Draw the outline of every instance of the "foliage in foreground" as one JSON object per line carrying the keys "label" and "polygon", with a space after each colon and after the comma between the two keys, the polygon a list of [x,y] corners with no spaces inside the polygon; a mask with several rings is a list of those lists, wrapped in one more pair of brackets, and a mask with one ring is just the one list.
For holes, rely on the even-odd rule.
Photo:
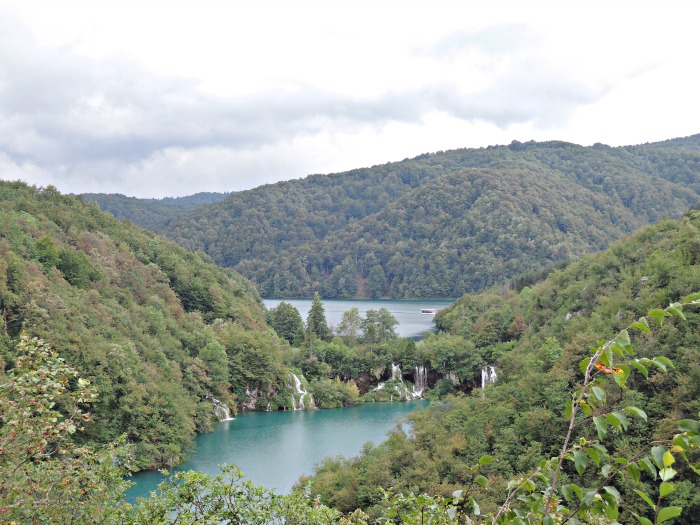
{"label": "foliage in foreground", "polygon": [[[616,524],[622,507],[631,503],[623,500],[617,483],[622,479],[636,485],[634,491],[646,505],[645,511],[632,513],[641,525],[660,525],[681,515],[683,508],[665,502],[676,489],[676,480],[682,476],[676,465],[682,460],[688,469],[700,475],[696,452],[700,445],[700,421],[681,420],[678,432],[642,451],[612,452],[604,445],[608,433],[625,434],[632,418],[647,419],[646,412],[631,404],[619,411],[606,409],[608,390],[614,386],[625,389],[633,368],[647,378],[650,366],[665,371],[674,364],[667,358],[636,358],[627,328],[613,338],[600,344],[579,364],[584,379],[567,404],[568,429],[558,456],[543,460],[528,475],[508,480],[506,497],[495,511],[482,513],[479,501],[491,480],[481,472],[497,459],[485,454],[471,470],[471,482],[448,498],[423,494],[396,494],[385,490],[373,520],[359,510],[346,517],[305,494],[281,496],[242,480],[242,474],[236,467],[224,467],[216,478],[195,472],[178,473],[167,479],[151,497],[140,501],[136,508],[124,504],[121,457],[124,451],[108,450],[100,453],[75,446],[69,436],[80,428],[80,421],[90,417],[80,408],[94,398],[86,383],[40,340],[23,338],[16,367],[0,387],[0,404],[3,416],[0,432],[0,520],[11,523],[124,523],[133,525],[189,523],[302,524],[309,525],[339,523],[363,525],[368,523],[439,524],[547,525],[593,523]],[[700,292],[664,309],[654,309],[628,327],[650,332],[649,320],[656,320],[660,326],[668,316],[684,318],[683,307],[700,304]],[[563,480],[564,464],[570,463],[582,481]]]}

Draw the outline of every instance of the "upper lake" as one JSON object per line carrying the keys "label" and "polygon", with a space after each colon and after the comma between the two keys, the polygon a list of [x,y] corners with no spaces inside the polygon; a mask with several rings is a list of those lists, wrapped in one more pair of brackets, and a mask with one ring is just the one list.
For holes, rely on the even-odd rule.
{"label": "upper lake", "polygon": [[[342,299],[323,299],[322,302],[328,324],[332,327],[339,324],[344,313],[354,307],[358,308],[360,314],[363,318],[369,309],[378,310],[385,307],[396,318],[399,323],[396,329],[398,335],[402,337],[418,339],[436,330],[433,321],[433,316],[420,313],[422,309],[440,309],[452,304],[454,300],[392,300]],[[273,308],[283,301],[295,307],[305,322],[312,304],[312,299],[263,299],[266,308]]]}

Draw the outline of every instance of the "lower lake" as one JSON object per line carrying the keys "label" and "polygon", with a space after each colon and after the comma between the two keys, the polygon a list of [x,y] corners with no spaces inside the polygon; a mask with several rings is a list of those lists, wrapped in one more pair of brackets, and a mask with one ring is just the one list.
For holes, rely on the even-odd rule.
{"label": "lower lake", "polygon": [[[244,472],[247,479],[286,495],[300,476],[312,473],[313,467],[327,457],[340,455],[351,457],[359,454],[364,444],[369,441],[378,444],[386,439],[388,433],[410,411],[427,406],[427,402],[419,400],[408,402],[384,403],[369,403],[347,408],[306,411],[268,412],[252,412],[239,414],[235,419],[219,423],[213,432],[196,436],[196,452],[191,460],[180,466],[175,470],[194,470],[214,475],[218,473],[220,464],[235,464]],[[148,472],[136,473],[131,479],[137,483],[127,493],[128,501],[147,496],[163,478],[160,472]]]}
{"label": "lower lake", "polygon": [[[332,327],[338,326],[344,313],[354,307],[358,308],[360,314],[363,318],[369,309],[378,310],[382,308],[389,310],[399,323],[396,330],[400,337],[419,339],[431,332],[436,331],[432,315],[420,313],[422,309],[437,309],[444,308],[454,302],[453,300],[407,300],[323,299],[322,302],[328,324]],[[312,304],[312,299],[263,299],[266,308],[273,308],[283,301],[295,307],[305,322]]]}
{"label": "lower lake", "polygon": [[[314,466],[327,457],[339,455],[350,457],[357,455],[366,442],[380,443],[386,439],[388,431],[395,427],[398,421],[410,411],[428,404],[423,401],[390,403],[371,403],[339,409],[304,411],[242,413],[233,420],[221,422],[213,432],[196,436],[196,447],[191,460],[175,470],[194,470],[213,475],[218,474],[220,464],[235,464],[244,471],[246,479],[284,494],[288,493],[300,476],[311,474]],[[399,323],[396,330],[400,337],[419,339],[436,330],[432,315],[420,313],[422,309],[440,309],[452,304],[452,300],[369,300],[327,299],[322,301],[327,321],[331,327],[339,325],[344,313],[356,306],[363,318],[369,309],[387,308]],[[127,492],[127,498],[131,501],[138,497],[146,497],[164,477],[158,472],[139,472],[131,478],[137,484]],[[272,308],[283,300],[296,308],[305,321],[312,304],[312,299],[264,299],[265,307]]]}

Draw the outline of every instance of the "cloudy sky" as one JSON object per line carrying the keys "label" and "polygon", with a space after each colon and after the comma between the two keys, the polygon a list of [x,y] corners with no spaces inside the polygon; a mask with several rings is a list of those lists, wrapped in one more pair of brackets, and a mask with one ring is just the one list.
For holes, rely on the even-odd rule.
{"label": "cloudy sky", "polygon": [[144,197],[182,196],[201,191],[237,191],[272,182],[384,163],[439,150],[534,140],[560,139],[584,145],[600,142],[612,145],[637,144],[700,133],[700,74],[698,70],[700,1],[454,1],[315,1],[153,1],[72,1],[0,0],[0,178],[56,187],[64,193],[105,192]]}

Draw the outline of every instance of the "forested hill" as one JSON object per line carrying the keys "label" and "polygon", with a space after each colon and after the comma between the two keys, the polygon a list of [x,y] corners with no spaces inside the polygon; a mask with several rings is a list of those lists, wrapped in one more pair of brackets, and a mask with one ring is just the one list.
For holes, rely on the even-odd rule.
{"label": "forested hill", "polygon": [[200,206],[217,202],[228,197],[230,193],[201,192],[185,197],[168,197],[160,199],[143,199],[117,194],[91,193],[81,194],[82,199],[86,202],[96,202],[102,210],[110,213],[120,219],[128,220],[153,231],[158,230],[162,224],[186,213]]}
{"label": "forested hill", "polygon": [[698,201],[700,193],[700,135],[651,144],[614,148],[598,144],[588,148],[564,142],[532,142],[426,154],[399,162],[332,175],[313,175],[304,179],[278,183],[235,194],[220,202],[198,208],[185,216],[173,219],[160,231],[186,248],[207,252],[220,265],[231,266],[255,282],[263,296],[310,296],[316,291],[327,297],[359,296],[404,298],[434,296],[458,296],[526,272],[539,270],[601,248],[644,225],[666,217],[677,218]]}
{"label": "forested hill", "polygon": [[135,467],[158,467],[181,463],[196,431],[208,430],[217,421],[211,395],[234,408],[256,391],[263,406],[281,389],[285,392],[288,370],[281,361],[282,342],[265,323],[262,303],[252,283],[230,270],[223,269],[135,225],[115,219],[93,203],[85,204],[77,197],[63,196],[52,187],[39,189],[19,183],[0,182],[0,385],[15,361],[15,345],[22,333],[43,338],[100,393],[94,408],[94,421],[82,438],[91,443],[110,443],[123,433],[136,447]]}
{"label": "forested hill", "polygon": [[[383,445],[367,447],[359,457],[350,460],[330,459],[318,468],[311,485],[323,502],[347,511],[381,505],[372,487],[390,487],[396,492],[451,496],[453,491],[470,485],[481,455],[489,454],[497,459],[481,472],[490,482],[489,490],[478,494],[482,512],[494,512],[512,488],[506,481],[531,475],[543,460],[558,455],[567,433],[568,418],[565,407],[585,379],[579,364],[600,344],[654,309],[663,309],[700,289],[700,212],[692,210],[680,220],[663,220],[617,242],[603,252],[590,255],[519,291],[500,287],[464,296],[437,315],[438,324],[444,331],[417,344],[416,359],[420,364],[429,349],[431,366],[442,368],[443,375],[458,378],[460,387],[473,395],[449,398],[411,416],[411,432],[396,431]],[[644,411],[645,419],[623,417],[626,432],[615,430],[616,419],[578,417],[571,442],[603,443],[610,454],[645,457],[651,444],[676,435],[679,419],[697,419],[700,396],[700,310],[696,304],[683,310],[686,320],[668,316],[662,326],[650,319],[651,332],[628,330],[637,359],[614,352],[614,363],[630,372],[626,390],[617,387],[613,379],[599,383],[607,390],[607,406],[594,405],[593,414],[623,413],[631,404]],[[593,490],[607,484],[615,486],[625,504],[616,523],[635,523],[632,513],[650,516],[648,507],[634,491],[653,489],[656,477],[612,475],[601,484],[591,461],[579,479],[573,461],[565,461],[563,483],[575,482]],[[693,525],[700,514],[700,483],[688,466],[678,461],[675,492],[663,503],[683,507],[683,517],[672,523]],[[482,366],[494,366],[498,380],[481,392]],[[607,463],[592,455],[597,466]],[[608,429],[604,441],[599,428]]]}

